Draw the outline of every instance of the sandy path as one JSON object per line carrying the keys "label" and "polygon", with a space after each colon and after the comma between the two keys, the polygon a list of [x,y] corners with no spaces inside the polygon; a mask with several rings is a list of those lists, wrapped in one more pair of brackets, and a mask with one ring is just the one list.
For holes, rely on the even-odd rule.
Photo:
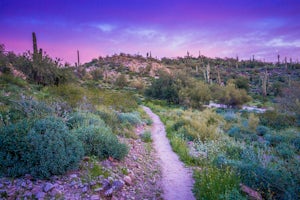
{"label": "sandy path", "polygon": [[193,200],[195,199],[192,192],[193,183],[192,174],[191,170],[186,169],[183,163],[179,160],[178,156],[173,152],[168,139],[166,138],[166,134],[164,125],[161,121],[159,117],[151,111],[151,109],[147,107],[143,107],[143,108],[153,121],[152,128],[151,133],[152,131],[152,136],[154,147],[157,153],[157,154],[161,161],[162,173],[162,182],[164,194],[163,196],[165,200]]}

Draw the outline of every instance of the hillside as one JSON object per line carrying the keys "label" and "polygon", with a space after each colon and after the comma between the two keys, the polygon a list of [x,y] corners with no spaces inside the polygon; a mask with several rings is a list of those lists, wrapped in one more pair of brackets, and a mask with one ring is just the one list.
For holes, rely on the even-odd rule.
{"label": "hillside", "polygon": [[[194,57],[188,55],[183,58],[163,58],[159,60],[150,57],[134,56],[122,54],[104,58],[94,59],[90,62],[73,66],[63,66],[58,60],[39,52],[17,55],[12,52],[7,52],[1,45],[0,58],[0,86],[1,92],[0,117],[0,196],[5,199],[25,198],[90,199],[156,199],[162,199],[167,191],[172,195],[172,189],[164,184],[164,163],[159,156],[155,137],[165,129],[173,151],[177,153],[180,159],[194,174],[193,193],[196,199],[230,199],[234,196],[244,200],[248,196],[257,199],[297,199],[299,186],[299,166],[300,68],[298,63],[266,63],[254,60],[242,61],[235,59],[208,58],[204,56]],[[159,130],[151,129],[152,121],[140,105],[147,105],[158,115],[163,123],[156,121],[154,127],[159,123]],[[245,104],[251,108],[262,107],[267,110],[258,113],[239,109]],[[221,108],[206,108],[210,102],[222,104]]]}

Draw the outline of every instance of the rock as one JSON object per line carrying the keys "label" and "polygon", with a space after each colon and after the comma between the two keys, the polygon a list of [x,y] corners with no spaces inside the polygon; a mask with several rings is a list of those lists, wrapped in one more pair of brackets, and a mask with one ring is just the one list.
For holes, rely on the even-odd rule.
{"label": "rock", "polygon": [[76,185],[76,181],[73,180],[70,184],[71,187]]}
{"label": "rock", "polygon": [[25,174],[24,178],[27,180],[34,180],[34,178],[29,174]]}
{"label": "rock", "polygon": [[99,195],[92,195],[90,198],[90,200],[100,200],[100,199]]}
{"label": "rock", "polygon": [[105,196],[111,196],[114,190],[114,188],[112,188],[108,189],[108,190],[104,192]]}
{"label": "rock", "polygon": [[33,192],[27,191],[23,194],[24,197],[28,197],[31,198],[33,194],[31,193]]}
{"label": "rock", "polygon": [[71,174],[69,177],[72,179],[77,178],[77,174]]}
{"label": "rock", "polygon": [[51,190],[50,195],[53,197],[57,196],[55,195],[60,195],[63,193],[61,191],[56,188],[55,188]]}
{"label": "rock", "polygon": [[260,193],[243,184],[240,184],[241,190],[247,194],[250,198],[250,199],[255,200],[261,200],[263,199]]}
{"label": "rock", "polygon": [[97,182],[95,181],[91,181],[90,184],[90,186],[93,186],[97,184]]}
{"label": "rock", "polygon": [[104,190],[108,190],[110,187],[110,182],[106,179],[105,178],[102,182],[102,189]]}
{"label": "rock", "polygon": [[22,186],[20,187],[26,188],[27,185],[25,180],[23,181],[22,181],[20,185]]}
{"label": "rock", "polygon": [[131,171],[130,170],[129,176],[133,181],[135,178],[135,176],[133,172]]}
{"label": "rock", "polygon": [[88,187],[86,186],[85,185],[82,189],[82,193],[86,193],[88,191]]}
{"label": "rock", "polygon": [[99,187],[101,188],[98,188],[94,189],[94,192],[99,192],[103,190],[103,188]]}
{"label": "rock", "polygon": [[46,194],[46,193],[39,191],[41,192],[36,193],[35,196],[37,199],[44,199],[44,198]]}
{"label": "rock", "polygon": [[56,186],[51,183],[47,182],[44,186],[43,191],[47,193],[48,192],[54,188]]}
{"label": "rock", "polygon": [[90,160],[90,157],[86,156],[84,158],[83,156],[83,161],[85,161],[86,162]]}
{"label": "rock", "polygon": [[115,188],[116,191],[121,190],[123,188],[124,184],[124,182],[120,180],[117,180],[113,182],[112,187]]}
{"label": "rock", "polygon": [[133,160],[136,161],[137,161],[137,158],[134,154],[133,156]]}
{"label": "rock", "polygon": [[131,180],[130,176],[125,176],[124,179],[123,179],[126,184],[130,186],[131,184],[132,186],[132,178]]}

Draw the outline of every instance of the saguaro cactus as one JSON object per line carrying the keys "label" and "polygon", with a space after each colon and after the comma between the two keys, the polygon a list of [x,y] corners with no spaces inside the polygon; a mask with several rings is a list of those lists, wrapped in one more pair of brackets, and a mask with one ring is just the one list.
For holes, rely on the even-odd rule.
{"label": "saguaro cactus", "polygon": [[79,50],[77,50],[77,65],[79,68],[80,64],[80,59]]}
{"label": "saguaro cactus", "polygon": [[38,52],[37,41],[35,32],[32,32],[32,36],[33,46],[33,53],[36,55]]}
{"label": "saguaro cactus", "polygon": [[33,61],[36,62],[38,57],[38,52],[37,41],[35,32],[32,32],[32,36],[33,48]]}
{"label": "saguaro cactus", "polygon": [[267,94],[267,88],[268,80],[269,76],[268,78],[268,74],[267,70],[266,70],[262,78],[262,92],[263,96],[266,96]]}

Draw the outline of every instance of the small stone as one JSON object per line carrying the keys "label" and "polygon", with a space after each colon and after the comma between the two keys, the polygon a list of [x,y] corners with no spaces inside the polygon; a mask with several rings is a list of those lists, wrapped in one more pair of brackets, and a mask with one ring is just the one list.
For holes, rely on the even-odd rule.
{"label": "small stone", "polygon": [[60,195],[63,193],[61,191],[55,188],[51,190],[50,195],[53,197],[57,196],[55,195]]}
{"label": "small stone", "polygon": [[123,188],[124,184],[124,182],[120,180],[117,180],[113,182],[112,187],[116,189],[114,190],[121,190]]}
{"label": "small stone", "polygon": [[100,200],[100,199],[99,195],[92,195],[90,198],[90,200]]}
{"label": "small stone", "polygon": [[29,174],[25,174],[24,178],[28,180],[34,180],[34,178]]}
{"label": "small stone", "polygon": [[240,183],[241,190],[247,194],[250,198],[251,199],[257,200],[261,200],[263,199],[260,193],[245,185],[241,184]]}
{"label": "small stone", "polygon": [[86,193],[88,191],[88,187],[86,186],[85,185],[82,189],[82,193]]}
{"label": "small stone", "polygon": [[95,181],[91,181],[90,184],[92,186],[96,185],[97,182]]}
{"label": "small stone", "polygon": [[105,178],[102,182],[102,186],[103,190],[106,190],[110,188],[110,182],[106,179]]}
{"label": "small stone", "polygon": [[77,174],[71,174],[69,177],[72,179],[77,178]]}
{"label": "small stone", "polygon": [[45,193],[40,191],[41,192],[39,192],[36,194],[35,195],[37,199],[44,199],[45,195]]}
{"label": "small stone", "polygon": [[99,187],[101,188],[98,188],[94,189],[94,192],[99,192],[103,190],[103,188]]}
{"label": "small stone", "polygon": [[123,180],[124,180],[124,182],[128,185],[132,185],[132,180],[129,176],[125,176]]}
{"label": "small stone", "polygon": [[133,160],[136,161],[137,161],[137,158],[134,154],[133,156]]}
{"label": "small stone", "polygon": [[113,178],[111,177],[109,177],[107,178],[109,182],[112,182],[113,180]]}
{"label": "small stone", "polygon": [[70,186],[72,186],[76,185],[76,181],[73,180],[70,184]]}
{"label": "small stone", "polygon": [[129,173],[129,177],[133,180],[135,179],[135,176],[133,172],[132,171]]}
{"label": "small stone", "polygon": [[26,181],[22,181],[21,185],[23,188],[27,188],[25,187],[27,186]]}
{"label": "small stone", "polygon": [[28,191],[27,190],[24,194],[24,197],[32,197],[32,192]]}
{"label": "small stone", "polygon": [[84,158],[83,156],[83,161],[85,161],[86,162],[90,160],[90,157],[86,156]]}
{"label": "small stone", "polygon": [[104,192],[105,196],[111,196],[113,192],[114,188],[111,188],[106,191],[105,190],[105,194]]}
{"label": "small stone", "polygon": [[44,193],[45,191],[46,193],[53,189],[53,188],[56,186],[50,183],[48,181],[45,185],[43,191],[44,189]]}

